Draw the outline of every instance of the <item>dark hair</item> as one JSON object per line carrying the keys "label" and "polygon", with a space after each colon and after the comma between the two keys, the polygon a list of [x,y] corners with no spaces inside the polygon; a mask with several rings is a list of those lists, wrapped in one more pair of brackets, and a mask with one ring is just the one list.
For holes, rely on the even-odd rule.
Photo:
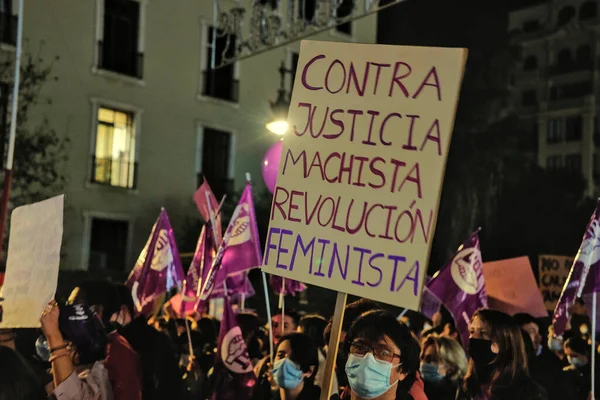
{"label": "dark hair", "polygon": [[[479,309],[473,314],[472,321],[477,318],[489,326],[491,342],[498,344],[499,351],[493,362],[495,368],[491,378],[490,391],[492,398],[505,398],[511,391],[516,384],[529,375],[527,355],[522,330],[513,317],[499,311],[487,309]],[[465,386],[468,392],[474,396],[481,390],[481,382],[477,379],[474,361],[470,359],[469,364],[469,369],[465,378]]]}
{"label": "dark hair", "polygon": [[302,372],[306,373],[310,372],[310,368],[314,367],[313,374],[308,379],[313,381],[317,372],[319,363],[318,356],[317,347],[312,339],[308,335],[301,333],[292,333],[282,337],[278,343],[277,350],[285,341],[289,341],[291,349],[290,359],[299,366]]}
{"label": "dark hair", "polygon": [[572,350],[580,354],[588,356],[590,353],[590,347],[584,339],[577,336],[575,336],[570,338],[564,343],[564,347]]}
{"label": "dark hair", "polygon": [[324,332],[327,325],[327,320],[323,317],[318,314],[304,316],[300,321],[300,325],[302,332],[310,337],[315,343],[318,348],[321,349],[326,345],[325,341]]}
{"label": "dark hair", "polygon": [[198,320],[197,328],[203,335],[206,339],[208,343],[216,343],[218,338],[219,328],[219,323],[215,319],[208,317],[204,317]]}
{"label": "dark hair", "polygon": [[115,287],[111,282],[103,280],[94,280],[84,282],[78,286],[79,290],[77,297],[76,302],[88,304],[90,306],[102,306],[102,321],[107,327],[109,323],[111,316],[120,310],[120,305],[119,294]]}
{"label": "dark hair", "polygon": [[236,315],[236,319],[239,326],[245,339],[253,337],[257,335],[260,329],[260,322],[259,318],[256,313],[246,312],[241,312]]}
{"label": "dark hair", "polygon": [[375,310],[364,314],[357,319],[348,332],[344,346],[344,352],[348,355],[351,344],[355,339],[363,339],[371,343],[376,343],[388,336],[400,351],[400,357],[401,365],[399,368],[408,376],[398,384],[408,391],[416,379],[416,374],[419,368],[420,358],[420,347],[417,341],[413,337],[409,328],[404,324],[398,321],[395,316],[386,311],[380,310]]}
{"label": "dark hair", "polygon": [[[287,309],[287,308],[283,311],[285,311],[285,317],[291,317],[293,321],[296,326],[299,326],[300,320],[300,316],[296,310],[292,309]],[[278,314],[273,315],[273,317],[283,314],[281,309],[278,309]]]}
{"label": "dark hair", "polygon": [[43,384],[23,357],[11,348],[4,346],[0,346],[0,400],[43,400],[47,399]]}
{"label": "dark hair", "polygon": [[[342,332],[348,332],[355,321],[359,317],[363,314],[370,311],[380,309],[378,303],[368,299],[361,298],[361,299],[349,304],[345,308],[344,313],[344,317],[342,323]],[[324,335],[326,342],[329,342],[331,333],[332,325],[332,321],[329,322],[324,331]]]}
{"label": "dark hair", "polygon": [[530,336],[526,331],[522,330],[521,331],[521,332],[525,348],[526,355],[527,357],[528,367],[531,368],[533,362],[535,361],[536,357],[536,351]]}
{"label": "dark hair", "polygon": [[513,317],[519,326],[521,327],[530,323],[533,323],[540,327],[540,325],[537,319],[531,315],[526,313],[518,313],[513,316]]}
{"label": "dark hair", "polygon": [[125,285],[121,284],[114,285],[118,295],[119,304],[121,307],[124,306],[126,307],[132,319],[135,317],[134,308],[134,304],[132,295],[130,290]]}
{"label": "dark hair", "polygon": [[100,361],[106,358],[106,347],[108,343],[108,337],[105,329],[97,314],[92,311],[86,304],[75,304],[61,307],[59,317],[59,328],[65,340],[69,341],[75,346],[79,359],[79,364],[82,365],[92,364],[97,361]]}

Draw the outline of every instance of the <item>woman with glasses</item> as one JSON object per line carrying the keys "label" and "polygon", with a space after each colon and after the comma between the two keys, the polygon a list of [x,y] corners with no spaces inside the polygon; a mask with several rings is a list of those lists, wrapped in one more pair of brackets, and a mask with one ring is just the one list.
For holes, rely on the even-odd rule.
{"label": "woman with glasses", "polygon": [[279,388],[279,391],[275,393],[274,400],[284,399],[287,400],[311,400],[318,399],[320,395],[320,388],[314,384],[314,379],[317,372],[319,363],[318,358],[317,347],[310,337],[301,333],[292,333],[281,338],[278,343],[275,355],[273,367],[270,372],[272,378]]}
{"label": "woman with glasses", "polygon": [[375,310],[362,315],[355,322],[350,329],[346,338],[345,350],[349,356],[345,368],[351,391],[351,400],[401,400],[408,399],[427,400],[423,390],[423,383],[418,375],[419,359],[419,347],[407,326],[398,321],[393,315],[381,310]]}

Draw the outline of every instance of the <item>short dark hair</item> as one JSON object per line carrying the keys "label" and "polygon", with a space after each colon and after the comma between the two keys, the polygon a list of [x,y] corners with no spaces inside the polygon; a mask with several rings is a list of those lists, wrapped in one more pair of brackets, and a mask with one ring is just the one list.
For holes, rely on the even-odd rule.
{"label": "short dark hair", "polygon": [[351,343],[356,339],[360,338],[372,343],[378,342],[388,336],[400,350],[401,370],[408,375],[409,381],[414,382],[419,367],[420,359],[420,347],[417,341],[413,337],[409,328],[404,324],[397,320],[395,316],[386,311],[380,310],[374,310],[362,315],[357,319],[348,332],[344,346],[345,353],[348,354],[350,349]]}
{"label": "short dark hair", "polygon": [[134,311],[134,305],[133,298],[131,292],[129,288],[122,284],[115,284],[115,288],[117,292],[120,306],[125,306],[130,313],[132,320],[135,316]]}
{"label": "short dark hair", "polygon": [[[348,332],[355,321],[359,317],[363,314],[370,311],[380,309],[379,304],[374,301],[369,299],[362,298],[349,304],[345,307],[343,320],[342,325],[342,332]],[[329,322],[324,331],[324,335],[326,342],[329,342],[331,333],[332,325],[332,321]]]}
{"label": "short dark hair", "polygon": [[318,348],[322,348],[326,345],[325,341],[324,332],[327,325],[327,320],[320,315],[315,314],[304,316],[300,321],[300,326],[305,334],[312,338]]}
{"label": "short dark hair", "polygon": [[518,313],[513,316],[513,317],[519,326],[522,327],[530,323],[534,323],[535,324],[539,327],[540,325],[537,319],[531,315],[527,313]]}
{"label": "short dark hair", "polygon": [[301,333],[292,333],[282,337],[278,343],[277,348],[286,341],[289,341],[292,352],[290,359],[299,366],[303,373],[310,372],[310,368],[314,367],[313,373],[309,379],[314,379],[317,372],[319,363],[317,346],[314,342],[308,335]]}
{"label": "short dark hair", "polygon": [[[286,309],[282,311],[284,311],[285,317],[291,317],[293,321],[296,326],[299,326],[300,320],[300,316],[296,310],[294,309]],[[278,309],[278,314],[273,315],[273,317],[283,314],[281,309]]]}
{"label": "short dark hair", "polygon": [[585,355],[589,355],[590,351],[590,346],[586,343],[588,342],[579,336],[575,336],[568,339],[564,344],[564,348],[569,348],[577,353]]}
{"label": "short dark hair", "polygon": [[12,400],[16,399],[23,400],[43,400],[47,398],[42,381],[39,378],[26,360],[17,352],[6,346],[0,346],[0,400]]}

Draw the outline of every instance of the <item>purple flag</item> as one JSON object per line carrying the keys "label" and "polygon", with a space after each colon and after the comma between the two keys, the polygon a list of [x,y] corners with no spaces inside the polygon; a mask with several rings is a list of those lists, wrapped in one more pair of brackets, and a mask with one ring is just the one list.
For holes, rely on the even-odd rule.
{"label": "purple flag", "polygon": [[454,318],[457,329],[461,336],[463,347],[468,344],[470,320],[475,311],[480,308],[487,308],[487,296],[484,283],[483,266],[479,243],[478,231],[476,231],[459,247],[451,262],[445,265],[431,280],[427,285],[427,289],[450,311]]}
{"label": "purple flag", "polygon": [[600,267],[600,243],[599,239],[600,233],[600,201],[599,201],[594,212],[589,221],[578,252],[575,258],[568,277],[556,306],[553,317],[553,324],[555,335],[562,335],[570,318],[569,308],[574,304],[576,298],[588,293],[600,291],[600,277],[598,271]]}
{"label": "purple flag", "polygon": [[201,299],[206,300],[210,296],[216,285],[223,281],[227,276],[236,274],[254,268],[259,268],[262,264],[262,260],[257,226],[252,194],[251,184],[247,184],[246,187],[234,212],[222,242],[214,259],[207,277],[203,284]]}
{"label": "purple flag", "polygon": [[150,236],[126,282],[126,286],[131,290],[136,312],[140,314],[148,315],[152,312],[154,300],[174,287],[180,287],[183,281],[184,274],[170,223],[166,213],[163,208],[158,219],[154,225]]}
{"label": "purple flag", "polygon": [[217,215],[219,204],[212,191],[207,181],[203,177],[203,183],[197,190],[194,195],[194,199],[201,215],[206,223],[210,223],[213,233],[217,240],[221,239],[222,230],[220,213]]}
{"label": "purple flag", "polygon": [[250,400],[256,379],[253,369],[252,363],[249,357],[246,344],[244,341],[241,330],[237,323],[235,315],[227,298],[224,298],[224,312],[221,324],[214,366],[214,380],[212,400]]}
{"label": "purple flag", "polygon": [[295,296],[295,294],[306,290],[306,286],[301,282],[290,279],[285,279],[285,285],[282,284],[284,278],[279,276],[271,275],[269,282],[276,295],[280,295],[283,290],[283,295],[290,295]]}
{"label": "purple flag", "polygon": [[433,315],[440,310],[441,303],[431,292],[426,285],[431,281],[432,277],[426,277],[425,284],[421,300],[420,312],[429,319],[433,319]]}

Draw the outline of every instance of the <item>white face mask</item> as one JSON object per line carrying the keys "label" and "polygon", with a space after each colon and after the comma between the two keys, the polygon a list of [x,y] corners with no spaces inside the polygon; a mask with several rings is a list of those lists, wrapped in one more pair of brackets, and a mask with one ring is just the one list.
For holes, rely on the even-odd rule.
{"label": "white face mask", "polygon": [[548,348],[553,351],[561,351],[563,348],[563,342],[561,339],[555,338],[550,338],[548,341]]}
{"label": "white face mask", "polygon": [[571,365],[576,368],[580,368],[588,364],[585,362],[581,359],[577,357],[575,357],[567,356],[568,360]]}

